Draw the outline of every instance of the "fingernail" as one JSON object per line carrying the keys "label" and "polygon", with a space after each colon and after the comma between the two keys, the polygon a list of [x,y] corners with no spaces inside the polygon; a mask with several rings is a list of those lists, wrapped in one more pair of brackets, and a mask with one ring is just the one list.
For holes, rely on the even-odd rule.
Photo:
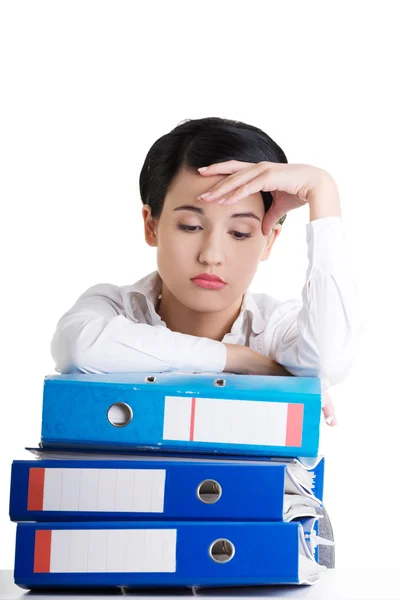
{"label": "fingernail", "polygon": [[204,171],[208,169],[207,165],[206,167],[198,168],[198,171]]}
{"label": "fingernail", "polygon": [[212,193],[210,192],[206,193],[205,193],[199,196],[197,199],[203,199],[207,197]]}

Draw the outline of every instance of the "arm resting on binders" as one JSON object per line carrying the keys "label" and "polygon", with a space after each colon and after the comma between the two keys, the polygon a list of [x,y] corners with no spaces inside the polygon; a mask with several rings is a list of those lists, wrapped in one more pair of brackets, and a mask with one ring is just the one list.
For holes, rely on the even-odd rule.
{"label": "arm resting on binders", "polygon": [[72,308],[64,314],[59,321],[51,342],[51,353],[56,365],[56,370],[63,374],[79,372],[88,373],[140,372],[144,371],[223,372],[274,375],[289,374],[285,369],[270,359],[246,347],[224,343],[207,338],[193,336],[172,331],[168,328],[135,322],[130,320],[122,314],[124,308],[118,287],[111,284],[99,284],[90,288],[80,296]]}
{"label": "arm resting on binders", "polygon": [[158,372],[171,371],[206,372],[213,371],[220,372],[224,369],[226,361],[226,347],[220,342],[173,332],[166,328],[133,322],[121,314],[110,314],[113,308],[104,306],[89,314],[82,302],[78,302],[68,313],[61,318],[51,342],[51,354],[56,363],[56,370],[62,373],[106,373],[154,371]]}
{"label": "arm resting on binders", "polygon": [[293,376],[284,367],[267,356],[255,351],[249,347],[235,344],[225,344],[227,348],[227,358],[225,371],[244,374],[253,375]]}

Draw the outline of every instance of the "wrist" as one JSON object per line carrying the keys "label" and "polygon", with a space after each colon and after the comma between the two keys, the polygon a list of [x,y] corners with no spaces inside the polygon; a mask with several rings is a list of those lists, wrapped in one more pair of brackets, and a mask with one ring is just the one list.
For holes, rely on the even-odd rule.
{"label": "wrist", "polygon": [[243,373],[243,364],[246,352],[250,348],[236,344],[223,343],[226,348],[226,362],[225,366],[224,371],[235,373]]}
{"label": "wrist", "polygon": [[226,365],[224,371],[235,373],[253,375],[289,376],[292,376],[284,367],[272,359],[248,347],[234,344],[225,344],[227,348],[227,356]]}
{"label": "wrist", "polygon": [[342,216],[339,193],[337,185],[333,178],[327,173],[321,180],[319,184],[315,187],[309,195],[308,201],[310,212],[310,221],[330,216]]}

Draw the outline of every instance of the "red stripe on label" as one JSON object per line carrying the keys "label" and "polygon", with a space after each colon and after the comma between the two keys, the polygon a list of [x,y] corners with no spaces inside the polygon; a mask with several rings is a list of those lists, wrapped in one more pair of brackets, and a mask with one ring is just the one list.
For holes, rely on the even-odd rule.
{"label": "red stripe on label", "polygon": [[45,477],[45,468],[29,468],[28,494],[28,498],[27,511],[39,511],[43,510],[44,481]]}
{"label": "red stripe on label", "polygon": [[190,429],[190,433],[189,437],[190,441],[194,441],[194,432],[195,418],[196,398],[192,398],[191,401],[191,410]]}
{"label": "red stripe on label", "polygon": [[285,446],[301,447],[302,443],[303,422],[304,406],[303,404],[293,403],[288,403],[288,409],[287,420],[286,439]]}
{"label": "red stripe on label", "polygon": [[51,540],[52,530],[37,530],[35,533],[34,558],[34,562],[33,573],[50,573]]}

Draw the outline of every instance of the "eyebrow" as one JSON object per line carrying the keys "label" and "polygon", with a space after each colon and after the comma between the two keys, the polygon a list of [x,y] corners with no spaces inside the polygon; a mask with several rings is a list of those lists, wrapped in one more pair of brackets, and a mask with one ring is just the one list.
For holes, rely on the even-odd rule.
{"label": "eyebrow", "polygon": [[[187,210],[195,213],[203,215],[205,214],[203,209],[192,205],[184,205],[177,207],[173,210],[176,211]],[[248,217],[253,218],[261,222],[261,220],[255,213],[251,212],[243,212],[241,213],[235,213],[231,214],[229,218],[241,218]]]}

